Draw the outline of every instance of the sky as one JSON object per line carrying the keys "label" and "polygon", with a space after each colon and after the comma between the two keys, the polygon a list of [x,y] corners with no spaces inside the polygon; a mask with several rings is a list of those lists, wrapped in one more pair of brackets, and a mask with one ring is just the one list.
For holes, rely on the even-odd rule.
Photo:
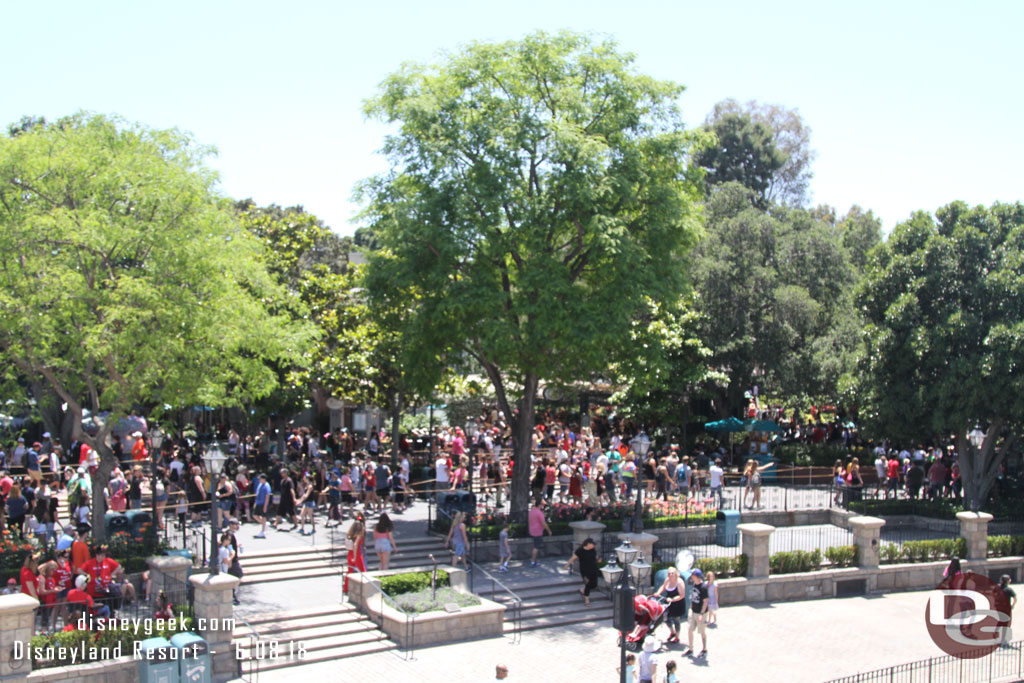
{"label": "sky", "polygon": [[685,85],[679,104],[688,127],[699,126],[717,102],[726,98],[775,104],[797,110],[810,128],[814,159],[811,204],[831,204],[841,216],[854,204],[875,212],[887,232],[917,210],[931,211],[954,200],[987,205],[1024,199],[1024,137],[1019,130],[1024,104],[1019,28],[1024,22],[1024,2],[867,1],[853,2],[693,2],[521,0],[507,3],[447,0],[404,2],[178,0],[172,3],[55,0],[47,3],[5,3],[0,54],[6,66],[0,79],[0,126],[32,114],[54,119],[80,110],[113,115],[154,128],[181,128],[219,151],[209,164],[220,172],[222,193],[262,204],[302,205],[342,235],[358,227],[353,187],[359,180],[386,170],[386,160],[376,153],[389,129],[362,116],[362,102],[374,95],[380,82],[405,61],[435,63],[468,42],[517,39],[533,31],[569,29],[616,39],[622,50],[634,53],[638,71]]}

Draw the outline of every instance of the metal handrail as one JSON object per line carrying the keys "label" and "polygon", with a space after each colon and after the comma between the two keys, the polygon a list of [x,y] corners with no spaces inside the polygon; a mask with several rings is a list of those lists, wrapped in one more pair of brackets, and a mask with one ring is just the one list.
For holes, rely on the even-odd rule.
{"label": "metal handrail", "polygon": [[256,683],[259,678],[259,666],[262,658],[259,656],[253,656],[253,649],[257,646],[261,639],[259,632],[241,615],[235,615],[235,618],[240,620],[250,631],[250,646],[249,656],[250,667],[249,676],[253,676],[252,666],[251,662],[255,662],[255,676],[250,678],[243,675],[243,659],[237,658],[237,672],[238,678],[249,683]]}
{"label": "metal handrail", "polygon": [[512,619],[513,625],[512,644],[517,644],[521,642],[522,632],[522,606],[523,600],[505,584],[472,560],[468,561],[474,571],[469,572],[470,590],[472,593],[477,594],[475,590],[475,575],[481,574],[491,581],[491,587],[490,598],[493,602],[496,591],[495,588],[499,587],[512,598],[513,614]]}
{"label": "metal handrail", "polygon": [[[382,600],[405,617],[404,633],[406,646],[404,647],[405,653],[403,658],[407,661],[415,661],[414,650],[415,621],[418,614],[407,612],[403,609],[389,596],[382,590],[378,590],[376,594],[380,596]],[[383,613],[381,609],[379,616],[379,623],[373,621],[373,615],[368,613],[370,619],[380,630],[386,634],[383,630]],[[368,575],[368,573],[353,567],[351,573],[355,574]]]}

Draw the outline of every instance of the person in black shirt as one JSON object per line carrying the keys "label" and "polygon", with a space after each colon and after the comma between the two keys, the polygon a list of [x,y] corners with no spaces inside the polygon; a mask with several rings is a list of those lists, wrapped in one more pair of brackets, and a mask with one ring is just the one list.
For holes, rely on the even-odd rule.
{"label": "person in black shirt", "polygon": [[702,650],[697,657],[704,657],[707,653],[707,639],[705,627],[706,614],[708,607],[708,591],[707,586],[703,581],[703,575],[701,569],[693,569],[690,578],[691,583],[690,594],[691,609],[688,620],[688,650],[684,655],[693,651],[693,638],[694,630],[699,630],[702,643]]}
{"label": "person in black shirt", "polygon": [[1001,632],[1001,646],[1007,647],[1010,639],[1010,626],[1012,623],[1012,610],[1015,606],[1017,599],[1015,591],[1010,586],[1011,577],[1007,573],[1000,577],[999,587],[1010,601],[1010,620]]}
{"label": "person in black shirt", "polygon": [[590,605],[589,593],[597,586],[598,576],[598,564],[595,541],[591,538],[586,538],[581,545],[566,563],[565,568],[568,572],[572,564],[578,560],[580,572],[584,582],[584,587],[579,591],[583,598],[586,605]]}

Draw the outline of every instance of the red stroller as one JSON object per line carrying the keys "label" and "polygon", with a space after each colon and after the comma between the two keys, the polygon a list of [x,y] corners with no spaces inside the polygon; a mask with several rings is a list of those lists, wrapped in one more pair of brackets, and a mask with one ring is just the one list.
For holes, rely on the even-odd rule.
{"label": "red stroller", "polygon": [[652,633],[663,622],[666,611],[666,606],[658,597],[638,595],[634,599],[634,607],[635,627],[626,636],[626,649],[632,651],[639,651],[642,647],[645,638]]}

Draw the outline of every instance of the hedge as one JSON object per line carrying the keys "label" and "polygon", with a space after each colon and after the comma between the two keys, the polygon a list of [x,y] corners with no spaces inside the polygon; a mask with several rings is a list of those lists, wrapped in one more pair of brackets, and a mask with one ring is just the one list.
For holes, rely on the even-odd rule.
{"label": "hedge", "polygon": [[772,456],[781,464],[800,466],[814,466],[831,467],[836,460],[841,460],[845,463],[854,456],[859,457],[862,464],[868,462],[869,451],[863,447],[847,448],[841,445],[827,444],[810,444],[799,442],[772,445]]}
{"label": "hedge", "polygon": [[[84,663],[81,658],[83,645],[86,657],[85,662],[97,660],[87,658],[93,647],[97,647],[96,654],[103,654],[103,648],[113,648],[120,644],[123,655],[130,655],[134,650],[134,642],[153,637],[161,637],[169,639],[176,633],[194,629],[194,621],[190,610],[174,610],[184,619],[168,620],[165,624],[168,628],[156,629],[157,619],[142,619],[136,628],[114,628],[98,631],[83,630],[63,631],[47,635],[38,635],[31,638],[29,645],[34,669],[67,666]],[[34,655],[39,647],[44,652],[50,647],[54,648],[55,660],[36,659]],[[77,661],[72,662],[70,656],[71,649],[76,651]],[[185,628],[179,628],[183,621]]]}
{"label": "hedge", "polygon": [[915,563],[950,559],[954,556],[965,557],[967,550],[965,538],[949,538],[945,539],[910,541],[904,542],[902,546],[892,543],[881,544],[880,553],[880,559],[882,563],[898,563],[902,562]]}
{"label": "hedge", "polygon": [[819,569],[822,562],[822,554],[820,548],[812,551],[795,550],[779,552],[770,556],[769,561],[770,574],[781,574],[807,572]]}
{"label": "hedge", "polygon": [[991,556],[1001,557],[1006,556],[1019,556],[1024,555],[1024,536],[990,536],[988,539],[988,554]]}
{"label": "hedge", "polygon": [[[705,575],[709,572],[714,572],[717,578],[742,577],[746,575],[748,562],[746,555],[738,555],[734,557],[708,557],[695,559],[694,567],[700,569]],[[652,564],[652,576],[656,575],[658,571],[674,566],[675,562],[657,562]]]}
{"label": "hedge", "polygon": [[[685,516],[672,516],[652,518],[644,518],[643,525],[645,529],[666,528],[686,526],[696,526],[714,524],[717,512],[696,513]],[[492,541],[497,540],[503,526],[499,524],[472,526],[468,529],[471,538],[483,541]],[[553,535],[568,535],[572,534],[571,522],[564,522],[552,521],[548,525]],[[623,518],[611,518],[599,521],[606,526],[605,531],[612,532],[623,531]],[[528,538],[527,524],[510,524],[509,533],[510,538]],[[434,529],[440,532],[446,532],[448,528],[448,520],[435,520]]]}
{"label": "hedge", "polygon": [[[410,572],[385,576],[380,579],[382,591],[390,597],[411,593],[431,588],[431,572]],[[450,585],[450,579],[448,573],[443,570],[437,570],[437,587],[446,587]]]}
{"label": "hedge", "polygon": [[842,546],[830,547],[825,550],[825,557],[833,568],[847,567],[856,565],[858,559],[856,546]]}

